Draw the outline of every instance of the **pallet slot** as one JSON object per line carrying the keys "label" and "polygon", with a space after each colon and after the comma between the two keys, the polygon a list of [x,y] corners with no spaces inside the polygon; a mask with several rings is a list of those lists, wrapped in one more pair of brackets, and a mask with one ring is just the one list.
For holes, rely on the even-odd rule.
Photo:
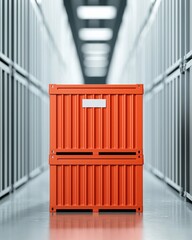
{"label": "pallet slot", "polygon": [[93,152],[57,152],[56,155],[93,155]]}
{"label": "pallet slot", "polygon": [[135,155],[136,155],[136,152],[99,152],[99,155],[132,155],[130,156]]}

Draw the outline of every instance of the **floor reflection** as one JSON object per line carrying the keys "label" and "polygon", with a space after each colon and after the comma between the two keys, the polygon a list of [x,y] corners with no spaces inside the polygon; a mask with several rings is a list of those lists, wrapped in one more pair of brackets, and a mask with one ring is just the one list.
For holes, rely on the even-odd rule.
{"label": "floor reflection", "polygon": [[89,239],[96,239],[98,240],[103,239],[107,240],[120,239],[132,239],[139,240],[143,238],[143,231],[142,233],[143,225],[143,215],[136,213],[102,213],[98,214],[86,213],[57,213],[50,215],[50,240],[71,239],[69,240],[80,239],[84,240]]}

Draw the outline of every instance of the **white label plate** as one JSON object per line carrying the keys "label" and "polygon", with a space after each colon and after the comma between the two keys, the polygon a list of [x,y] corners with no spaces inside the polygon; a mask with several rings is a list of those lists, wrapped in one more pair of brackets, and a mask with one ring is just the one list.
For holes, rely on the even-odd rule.
{"label": "white label plate", "polygon": [[105,108],[106,106],[106,99],[82,99],[82,107],[85,108]]}

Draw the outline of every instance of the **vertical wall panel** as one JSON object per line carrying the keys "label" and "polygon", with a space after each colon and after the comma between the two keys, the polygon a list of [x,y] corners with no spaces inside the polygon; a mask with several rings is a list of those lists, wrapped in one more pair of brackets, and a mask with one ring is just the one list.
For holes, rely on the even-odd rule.
{"label": "vertical wall panel", "polygon": [[147,166],[151,168],[153,165],[152,148],[153,150],[152,145],[153,144],[152,137],[153,122],[152,113],[152,93],[147,93],[144,97],[144,137],[145,135],[144,144],[144,155],[147,160],[146,163]]}
{"label": "vertical wall panel", "polygon": [[0,3],[0,54],[3,59],[7,62],[10,62],[10,60],[12,56],[12,47],[11,43],[12,37],[12,13],[12,1],[10,0],[1,0]]}
{"label": "vertical wall panel", "polygon": [[153,158],[151,163],[153,167],[157,170],[156,173],[157,175],[158,173],[161,178],[164,174],[165,168],[164,141],[165,137],[164,136],[165,131],[164,130],[164,116],[165,118],[164,111],[164,97],[165,99],[164,92],[164,86],[165,85],[161,84],[155,88],[153,92],[153,98],[152,102],[153,102],[152,116],[154,116],[152,127],[153,137],[152,137],[154,140],[152,144],[152,149],[153,153],[152,154]]}
{"label": "vertical wall panel", "polygon": [[28,113],[27,115],[28,109],[28,84],[26,79],[20,75],[16,73],[14,80],[14,171],[13,173],[14,179],[13,183],[15,188],[19,187],[22,184],[27,181],[28,177],[28,160],[27,162],[28,156],[28,137],[27,133],[28,129]]}
{"label": "vertical wall panel", "polygon": [[28,29],[29,31],[28,24],[28,11],[29,1],[21,0],[17,0],[13,1],[13,23],[14,21],[13,30],[13,48],[14,46],[13,58],[14,64],[22,71],[28,71],[28,48],[29,50],[28,41]]}
{"label": "vertical wall panel", "polygon": [[183,148],[183,141],[184,127],[183,129],[184,109],[183,100],[184,94],[182,85],[182,80],[183,78],[179,71],[178,71],[168,77],[166,81],[165,88],[165,104],[166,102],[165,109],[165,139],[168,139],[165,143],[165,160],[166,164],[165,169],[165,174],[166,180],[178,190],[181,191],[183,187],[184,182],[183,181],[183,172],[185,164]]}
{"label": "vertical wall panel", "polygon": [[186,141],[185,148],[185,172],[184,170],[185,178],[185,189],[184,189],[187,196],[191,201],[192,199],[192,153],[191,145],[192,143],[192,95],[191,97],[192,89],[192,60],[188,62],[187,66],[187,70],[185,76],[185,106],[186,110],[185,119],[185,143]]}
{"label": "vertical wall panel", "polygon": [[12,95],[12,82],[9,68],[5,65],[0,62],[0,197],[2,196],[11,190],[11,172],[12,156],[13,158],[12,151],[12,139],[10,135],[12,131],[12,126],[10,121],[13,117],[12,113],[13,111],[11,95]]}
{"label": "vertical wall panel", "polygon": [[43,142],[44,138],[42,138],[42,129],[45,123],[41,122],[42,116],[42,104],[41,94],[40,90],[35,87],[31,85],[29,87],[29,110],[30,108],[29,117],[29,136],[30,134],[29,143],[29,174],[31,177],[35,175],[40,172],[40,168],[43,167],[45,159],[43,158],[46,156],[42,156],[42,152],[44,143]]}
{"label": "vertical wall panel", "polygon": [[[82,76],[71,32],[68,24],[66,11],[62,0],[51,0],[43,1],[40,6],[36,0],[0,0],[0,197],[4,196],[12,187],[16,188],[38,173],[48,165],[49,128],[49,107],[48,84],[52,82],[70,82],[82,83]],[[60,16],[59,18],[54,16]]]}

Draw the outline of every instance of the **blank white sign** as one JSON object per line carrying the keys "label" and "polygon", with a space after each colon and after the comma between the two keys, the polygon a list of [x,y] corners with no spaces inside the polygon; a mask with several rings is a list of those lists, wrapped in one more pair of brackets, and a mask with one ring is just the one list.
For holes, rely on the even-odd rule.
{"label": "blank white sign", "polygon": [[106,99],[82,99],[82,107],[85,108],[105,108],[106,106]]}

